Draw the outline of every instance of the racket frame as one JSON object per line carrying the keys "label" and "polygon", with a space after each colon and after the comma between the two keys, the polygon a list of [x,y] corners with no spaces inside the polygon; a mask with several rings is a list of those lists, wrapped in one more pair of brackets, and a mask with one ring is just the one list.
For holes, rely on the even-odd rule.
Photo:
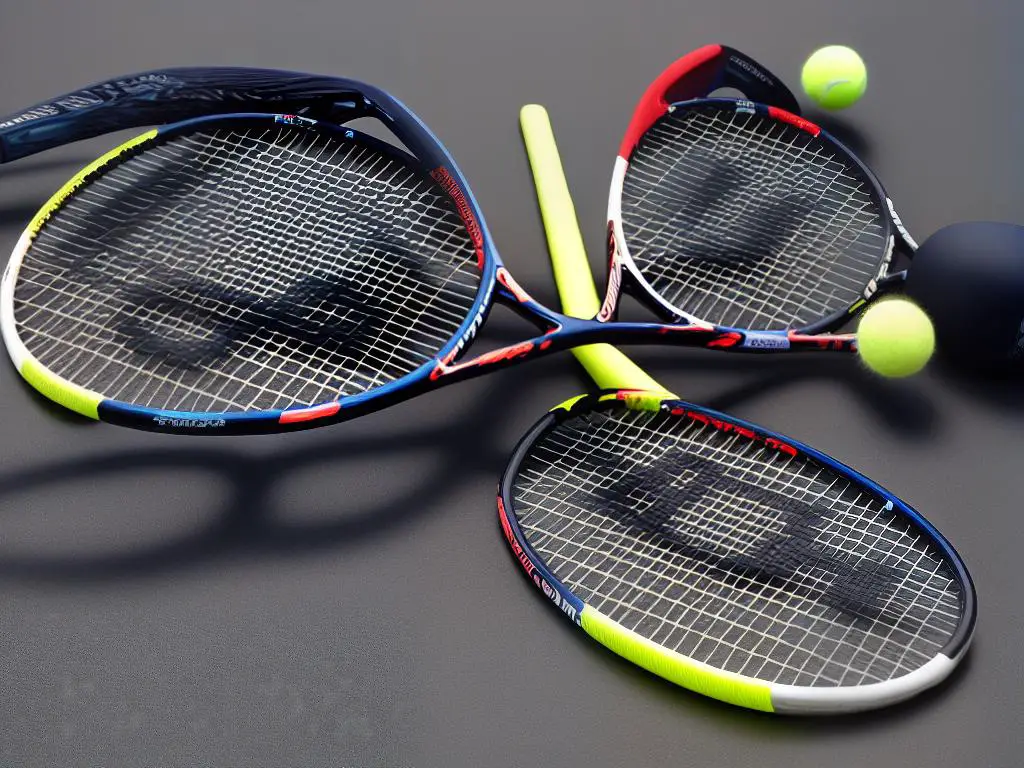
{"label": "racket frame", "polygon": [[[976,626],[976,597],[973,582],[960,555],[941,533],[913,508],[870,479],[816,449],[752,423],[657,392],[630,390],[605,390],[564,401],[543,417],[520,439],[501,478],[497,501],[500,525],[513,554],[528,578],[558,609],[560,613],[601,644],[639,666],[685,688],[734,705],[778,714],[813,715],[840,714],[883,707],[908,699],[946,679],[967,652]],[[892,511],[939,549],[960,585],[963,602],[959,624],[946,644],[934,657],[916,670],[891,680],[859,686],[800,686],[771,683],[719,669],[661,646],[618,624],[573,593],[554,573],[528,541],[517,519],[514,489],[519,470],[534,445],[565,420],[596,411],[616,408],[666,412],[677,418],[685,418],[727,433],[735,440],[749,440],[789,456],[811,460],[885,501]]]}
{"label": "racket frame", "polygon": [[[240,68],[181,68],[137,74],[92,86],[35,106],[0,122],[0,161],[10,161],[70,142],[128,128],[157,124],[161,126],[116,148],[68,181],[37,214],[21,237],[0,284],[0,326],[11,357],[22,376],[47,397],[83,415],[116,424],[158,432],[188,434],[256,434],[298,430],[323,426],[372,412],[436,388],[535,357],[596,342],[616,344],[662,343],[746,352],[856,348],[853,335],[818,337],[783,331],[753,331],[716,326],[671,310],[648,286],[624,251],[615,263],[625,270],[611,269],[602,312],[593,320],[572,318],[542,306],[515,282],[500,258],[478,204],[454,159],[428,127],[406,106],[382,90],[354,80],[275,70]],[[476,298],[463,322],[432,359],[399,378],[369,390],[316,404],[264,411],[191,412],[146,407],[112,400],[57,376],[35,360],[17,337],[13,306],[17,271],[35,236],[64,201],[105,166],[153,141],[220,121],[265,119],[329,131],[352,131],[337,124],[359,117],[377,118],[409,151],[408,155],[448,192],[477,250],[480,282]],[[753,87],[760,97],[794,108],[796,101],[780,81],[750,59],[725,46],[710,46],[675,63],[647,90],[661,100],[644,97],[661,109],[667,95],[684,96],[714,87]],[[538,336],[463,360],[496,300],[510,307],[542,331]],[[666,322],[608,323],[625,287]],[[649,108],[644,119],[658,119]],[[756,104],[758,110],[780,110]]]}
{"label": "racket frame", "polygon": [[[384,91],[359,81],[276,70],[241,68],[181,68],[130,75],[57,97],[0,121],[0,161],[8,162],[72,142],[144,125],[160,126],[115,148],[68,180],[37,213],[21,236],[0,283],[0,325],[10,357],[25,380],[50,399],[85,416],[123,426],[174,434],[255,434],[298,430],[330,424],[386,407],[444,384],[466,379],[527,359],[595,341],[614,343],[667,343],[715,348],[717,341],[742,338],[743,331],[714,328],[705,324],[605,323],[568,317],[536,302],[515,282],[501,260],[467,181],[443,144],[411,110]],[[365,135],[334,123],[361,117],[377,118],[409,151],[410,158],[446,190],[464,223],[477,252],[480,282],[475,301],[460,327],[433,358],[402,377],[369,390],[313,405],[262,411],[195,412],[152,408],[114,400],[60,377],[35,360],[18,336],[14,310],[14,291],[21,262],[46,222],[77,190],[110,167],[151,143],[213,125],[260,119],[326,131],[344,131],[365,141]],[[496,300],[506,304],[543,331],[535,337],[462,361]],[[276,111],[283,106],[295,110],[287,113]]]}
{"label": "racket frame", "polygon": [[[883,213],[886,244],[873,277],[865,285],[859,298],[852,304],[801,328],[784,331],[745,331],[742,338],[723,339],[737,345],[736,351],[751,349],[796,350],[812,348],[856,353],[855,334],[830,334],[850,321],[867,303],[900,288],[905,281],[907,270],[889,273],[897,249],[911,258],[918,246],[904,226],[880,180],[868,166],[840,140],[801,115],[798,102],[786,86],[758,62],[728,46],[713,44],[698,49],[679,58],[651,83],[639,101],[625,133],[614,164],[607,213],[608,244],[606,281],[609,288],[597,319],[615,321],[619,291],[626,290],[664,320],[712,328],[717,327],[666,301],[645,279],[630,254],[622,223],[622,193],[630,160],[641,138],[663,117],[676,111],[710,106],[727,107],[784,121],[827,142],[857,169]],[[748,98],[708,98],[720,88],[737,88]]]}
{"label": "racket frame", "polygon": [[[181,68],[144,72],[93,85],[30,107],[0,121],[0,162],[8,162],[72,142],[144,125],[160,126],[113,149],[68,180],[40,210],[23,233],[6,268],[0,288],[0,327],[12,361],[24,378],[45,396],[87,417],[152,431],[191,434],[248,434],[291,430],[321,425],[382,408],[431,388],[441,377],[464,378],[516,360],[530,349],[547,350],[544,337],[478,357],[476,366],[456,364],[475,337],[495,298],[501,299],[546,330],[558,330],[567,324],[559,316],[533,301],[514,283],[498,256],[475,198],[452,156],[427,126],[405,105],[382,90],[359,81],[279,70],[224,67],[220,68]],[[149,408],[113,400],[75,384],[47,370],[29,353],[17,334],[14,313],[14,289],[22,260],[46,221],[76,190],[107,167],[142,149],[148,143],[220,123],[262,119],[328,131],[342,131],[366,141],[366,135],[334,124],[362,117],[377,118],[411,153],[400,153],[430,174],[449,194],[477,250],[480,283],[473,306],[456,332],[433,359],[402,377],[365,392],[314,406],[252,412],[191,412]]]}
{"label": "racket frame", "polygon": [[[898,685],[851,687],[821,697],[796,686],[770,688],[760,681],[729,674],[655,645],[590,608],[554,575],[528,542],[515,516],[514,485],[519,466],[535,444],[567,418],[603,407],[625,407],[656,411],[663,408],[730,432],[734,439],[759,440],[768,448],[790,455],[799,449],[834,471],[863,478],[824,454],[768,430],[701,407],[683,403],[615,348],[602,344],[574,349],[574,353],[604,393],[570,399],[541,419],[521,441],[500,483],[497,503],[501,527],[513,553],[531,581],[570,620],[608,648],[635,663],[674,682],[735,704],[776,711],[845,711],[876,706],[911,695],[944,677],[950,665],[939,659],[925,671],[902,677]],[[538,104],[522,107],[520,122],[548,242],[549,252],[563,311],[582,317],[596,313],[599,303],[576,214],[547,112]],[[948,644],[954,666],[966,651],[976,623],[974,589],[960,558],[953,553],[952,561],[964,575],[968,607],[958,651],[955,636]],[[908,506],[864,477],[866,486],[904,512],[908,519],[919,521],[929,536],[934,530]],[[940,546],[948,552],[953,549],[939,536]]]}

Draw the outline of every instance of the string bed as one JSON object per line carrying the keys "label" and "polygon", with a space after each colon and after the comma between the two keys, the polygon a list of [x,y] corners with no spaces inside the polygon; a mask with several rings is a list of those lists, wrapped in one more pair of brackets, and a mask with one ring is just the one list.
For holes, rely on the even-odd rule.
{"label": "string bed", "polygon": [[210,127],[146,145],[80,188],[48,220],[23,261],[14,295],[17,331],[30,352],[55,374],[113,399],[149,407],[187,411],[251,411],[320,403],[371,389],[401,377],[426,362],[451,338],[472,307],[479,283],[474,246],[450,199],[435,182],[400,156],[379,145],[288,125],[262,124]]}
{"label": "string bed", "polygon": [[662,646],[715,667],[770,682],[804,686],[864,685],[896,678],[924,665],[945,645],[959,624],[962,608],[961,588],[940,552],[874,494],[806,457],[794,457],[756,440],[681,416],[622,409],[573,416],[545,433],[525,457],[513,486],[514,511],[529,544],[569,591],[621,625]]}
{"label": "string bed", "polygon": [[728,108],[707,107],[677,110],[658,121],[639,142],[624,179],[621,217],[629,252],[652,287],[670,303],[694,316],[719,325],[766,330],[800,328],[853,305],[878,270],[886,245],[883,211],[859,170],[823,141],[785,122]]}

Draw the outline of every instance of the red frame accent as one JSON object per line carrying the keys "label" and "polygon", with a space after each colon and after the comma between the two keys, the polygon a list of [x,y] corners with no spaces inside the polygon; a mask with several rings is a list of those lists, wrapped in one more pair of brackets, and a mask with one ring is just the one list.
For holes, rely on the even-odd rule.
{"label": "red frame accent", "polygon": [[292,409],[282,412],[279,418],[279,423],[286,424],[305,422],[335,415],[340,409],[340,404],[337,402],[323,404],[306,408]]}
{"label": "red frame accent", "polygon": [[763,436],[755,431],[726,420],[713,417],[707,414],[695,412],[686,408],[677,406],[670,411],[673,415],[686,417],[693,421],[710,426],[722,432],[739,434],[745,438],[762,442],[769,448],[794,457],[798,456],[798,451],[792,446],[776,438],[768,436]]}
{"label": "red frame accent", "polygon": [[614,230],[614,222],[609,221],[607,228],[607,246],[609,257],[609,263],[607,277],[607,291],[595,319],[604,322],[612,320],[616,312],[621,293],[622,270]]}
{"label": "red frame accent", "polygon": [[730,348],[740,344],[743,340],[743,334],[736,332],[724,332],[719,337],[707,343],[707,348]]}
{"label": "red frame accent", "polygon": [[649,86],[638,103],[619,149],[619,156],[627,160],[641,136],[669,109],[666,95],[676,84],[679,80],[688,75],[695,69],[722,54],[723,46],[716,44],[705,46],[683,56],[668,67]]}
{"label": "red frame accent", "polygon": [[839,351],[848,350],[854,353],[857,349],[856,342],[856,334],[838,334],[819,336],[802,334],[792,331],[787,334],[791,345],[813,346],[826,350],[830,349]]}
{"label": "red frame accent", "polygon": [[498,267],[496,274],[496,279],[502,285],[521,303],[525,303],[534,301],[529,295],[512,277],[506,268]]}
{"label": "red frame accent", "polygon": [[484,240],[482,230],[473,213],[472,208],[455,180],[447,168],[440,166],[430,172],[431,177],[440,184],[452,199],[456,206],[457,211],[464,223],[476,250],[478,261],[478,268],[482,270],[486,261],[484,249]]}
{"label": "red frame accent", "polygon": [[509,523],[504,505],[500,494],[497,499],[497,504],[500,522],[504,534],[517,560],[526,573],[534,582],[539,587],[541,587],[542,580],[535,566],[525,551],[516,538]]}
{"label": "red frame accent", "polygon": [[768,106],[768,113],[770,117],[786,122],[816,137],[820,134],[821,128],[814,123],[780,108],[772,106]]}

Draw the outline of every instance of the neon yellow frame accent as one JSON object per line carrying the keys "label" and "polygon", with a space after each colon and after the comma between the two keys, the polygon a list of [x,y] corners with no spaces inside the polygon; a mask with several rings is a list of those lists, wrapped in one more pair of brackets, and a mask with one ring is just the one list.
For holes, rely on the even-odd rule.
{"label": "neon yellow frame accent", "polygon": [[82,169],[67,182],[44,204],[33,218],[27,228],[33,238],[38,233],[46,221],[63,202],[69,196],[88,179],[88,177],[111,160],[156,136],[158,131],[153,129],[122,144],[106,153]]}
{"label": "neon yellow frame accent", "polygon": [[585,393],[571,397],[551,409],[552,411],[561,410],[571,410],[572,406],[576,404],[580,400],[586,397]]}
{"label": "neon yellow frame accent", "polygon": [[97,393],[71,383],[51,372],[30,355],[24,360],[19,373],[29,384],[46,397],[67,408],[91,419],[99,420],[98,405],[104,398]]}
{"label": "neon yellow frame accent", "polygon": [[[88,418],[99,420],[98,407],[104,398],[97,393],[69,382],[46,368],[26,350],[22,352],[25,356],[19,367],[19,372],[26,382],[49,399]],[[95,173],[112,160],[130,151],[139,145],[150,140],[159,132],[153,129],[125,142],[106,153],[80,170],[46,201],[30,222],[25,231],[29,239],[23,240],[26,245],[37,236],[52,214],[80,187]],[[25,257],[23,251],[19,257]]]}
{"label": "neon yellow frame accent", "polygon": [[669,650],[627,629],[590,606],[585,606],[581,614],[581,626],[593,638],[614,652],[643,668],[682,687],[725,702],[765,712],[774,712],[771,696],[771,686],[713,668]]}

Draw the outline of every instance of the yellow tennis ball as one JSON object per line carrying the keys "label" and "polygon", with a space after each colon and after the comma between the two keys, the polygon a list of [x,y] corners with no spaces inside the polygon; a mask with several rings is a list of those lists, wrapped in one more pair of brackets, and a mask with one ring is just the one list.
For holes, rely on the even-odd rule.
{"label": "yellow tennis ball", "polygon": [[867,82],[867,72],[865,64],[859,54],[849,47],[838,45],[830,45],[815,51],[805,62],[802,72],[802,84],[805,92],[815,102],[826,109],[835,110],[848,107],[860,99],[866,90]]}
{"label": "yellow tennis ball", "polygon": [[935,346],[935,336],[932,322],[924,311],[910,300],[899,298],[882,300],[868,308],[862,316],[857,329],[857,346],[860,357],[872,371],[886,377],[902,377],[909,376],[921,370],[932,356]]}

